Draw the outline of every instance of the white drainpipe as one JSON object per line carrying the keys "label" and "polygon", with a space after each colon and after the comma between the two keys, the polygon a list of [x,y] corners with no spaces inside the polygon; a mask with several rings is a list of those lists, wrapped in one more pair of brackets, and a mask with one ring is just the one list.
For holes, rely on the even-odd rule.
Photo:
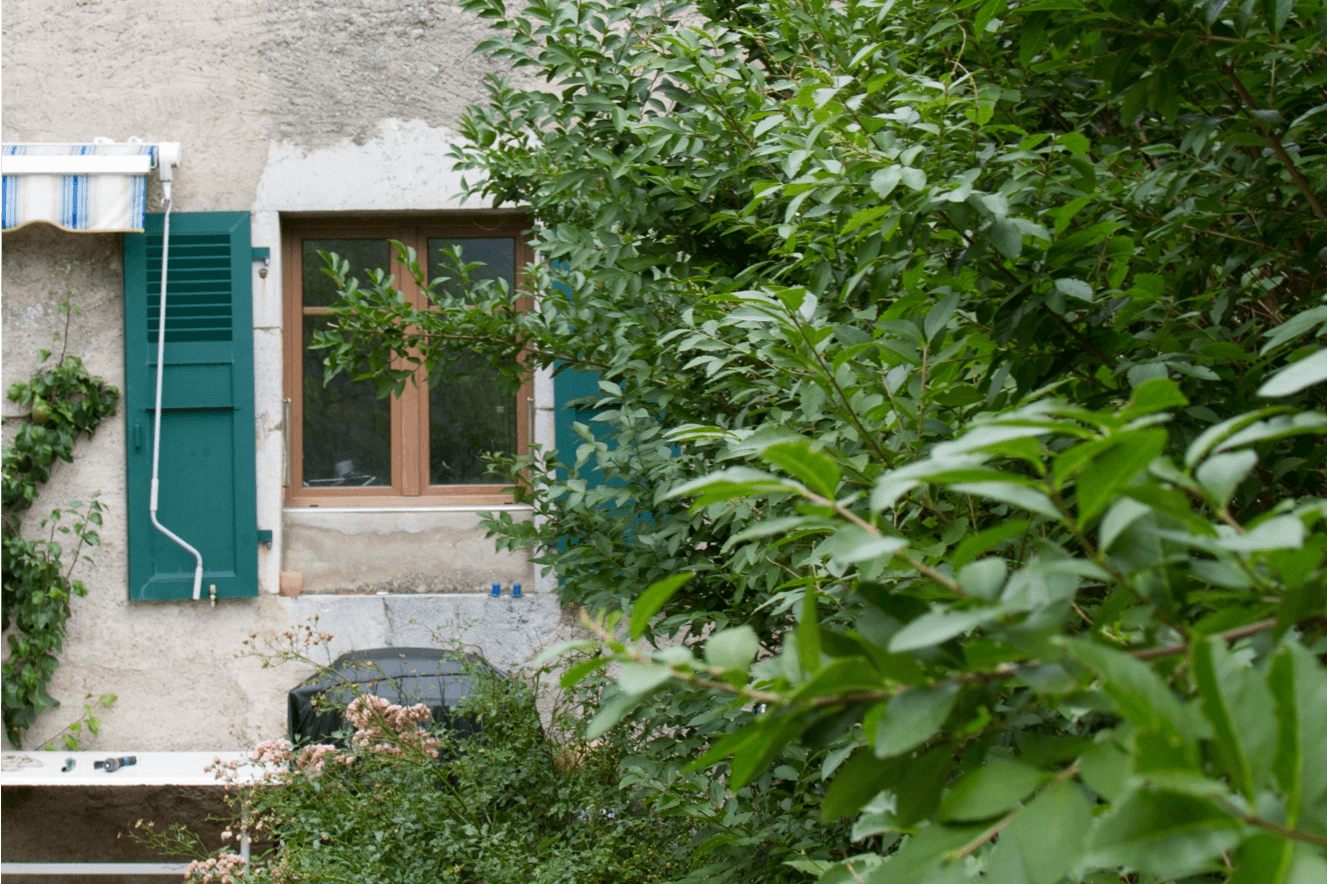
{"label": "white drainpipe", "polygon": [[150,515],[153,525],[162,533],[193,555],[196,561],[192,599],[200,600],[203,571],[202,553],[160,523],[158,516],[160,440],[165,341],[166,335],[167,281],[170,215],[172,208],[172,169],[179,159],[178,145],[162,145],[163,148],[174,147],[174,151],[162,150],[159,161],[159,171],[163,192],[163,202],[166,206],[163,222],[163,249],[159,313],[152,468],[150,496]]}

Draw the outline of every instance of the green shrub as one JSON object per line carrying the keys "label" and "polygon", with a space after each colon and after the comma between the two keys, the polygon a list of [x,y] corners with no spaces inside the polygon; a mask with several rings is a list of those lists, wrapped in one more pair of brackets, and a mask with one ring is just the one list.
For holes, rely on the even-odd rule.
{"label": "green shrub", "polygon": [[[439,296],[436,310],[400,313],[389,279],[346,280],[327,365],[396,386],[389,360],[404,357],[444,371],[452,343],[470,340],[499,372],[522,351],[535,366],[599,373],[596,416],[574,451],[539,451],[505,464],[537,520],[489,519],[500,544],[529,549],[560,577],[562,600],[603,612],[599,660],[568,670],[569,683],[614,660],[623,666],[589,731],[610,733],[615,720],[654,736],[623,781],[658,778],[657,806],[707,832],[708,880],[850,882],[1201,880],[1300,882],[1327,877],[1327,752],[1322,751],[1324,671],[1324,331],[1327,327],[1327,143],[1320,137],[1327,96],[1327,10],[1321,1],[1182,4],[1157,0],[845,0],[704,0],[696,4],[536,0],[511,11],[499,0],[465,0],[499,32],[480,48],[548,80],[545,90],[492,81],[487,105],[468,112],[458,153],[479,195],[529,208],[535,222],[538,310],[520,315],[509,291],[478,284],[469,303]],[[797,794],[775,815],[762,802],[767,786],[828,782]],[[624,619],[634,638],[684,645],[642,654],[618,635]],[[732,759],[727,789],[707,781],[714,763]]]}
{"label": "green shrub", "polygon": [[[483,669],[474,671],[473,689],[456,711],[477,723],[475,733],[460,733],[431,725],[427,707],[396,707],[369,695],[352,702],[349,714],[356,726],[345,749],[330,745],[293,747],[284,739],[258,745],[251,764],[217,765],[230,788],[235,817],[222,836],[235,845],[243,832],[271,845],[244,867],[233,848],[193,863],[190,881],[221,881],[225,874],[251,881],[457,882],[579,884],[665,881],[669,869],[686,863],[689,832],[641,808],[632,791],[617,788],[617,764],[631,744],[625,733],[593,745],[564,732],[565,743],[546,738],[535,708],[535,686],[521,679],[502,680]],[[179,831],[147,837],[164,850],[191,852],[200,840]],[[575,724],[562,716],[559,725]]]}

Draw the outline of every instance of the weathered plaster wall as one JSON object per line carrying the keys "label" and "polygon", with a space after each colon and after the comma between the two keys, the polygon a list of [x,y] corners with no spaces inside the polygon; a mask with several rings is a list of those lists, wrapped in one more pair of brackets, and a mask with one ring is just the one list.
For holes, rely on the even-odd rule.
{"label": "weathered plaster wall", "polygon": [[186,163],[208,174],[184,176],[176,187],[178,208],[191,211],[232,210],[249,205],[272,143],[285,142],[306,151],[350,141],[361,143],[376,136],[382,119],[419,120],[455,128],[467,104],[483,99],[482,78],[498,68],[470,51],[486,34],[486,25],[451,2],[407,2],[403,0],[165,0],[151,3],[72,0],[6,0],[4,16],[4,141],[85,141],[96,135],[184,143]]}
{"label": "weathered plaster wall", "polygon": [[[494,552],[493,545],[478,528],[474,511],[434,509],[365,511],[357,508],[322,508],[288,509],[285,516],[284,570],[303,573],[305,593],[369,592],[440,593],[488,592],[492,583],[501,583],[504,590],[514,581],[530,588],[531,568],[524,555]],[[508,507],[520,513],[524,508]]]}
{"label": "weathered plaster wall", "polygon": [[[466,103],[482,99],[482,78],[495,67],[469,51],[485,34],[485,24],[460,12],[455,2],[419,3],[402,0],[167,0],[153,4],[121,0],[5,0],[3,25],[3,141],[88,141],[97,136],[180,142],[184,149],[174,188],[175,211],[250,211],[254,245],[272,249],[269,267],[253,267],[258,525],[277,534],[271,551],[259,549],[260,597],[218,603],[128,603],[123,412],[107,421],[91,442],[81,442],[73,464],[59,464],[27,526],[54,505],[101,490],[107,516],[93,566],[78,573],[88,586],[88,597],[74,600],[66,648],[50,693],[65,703],[26,734],[25,745],[38,745],[75,717],[86,694],[116,693],[120,700],[103,714],[102,735],[85,739],[84,748],[183,749],[240,748],[284,732],[285,692],[308,672],[290,665],[265,669],[241,644],[252,632],[269,641],[317,614],[334,648],[464,642],[504,668],[516,667],[574,629],[557,606],[551,578],[535,577],[522,556],[499,555],[478,531],[475,512],[320,513],[282,509],[284,454],[281,371],[280,213],[459,208],[459,178],[444,159]],[[32,358],[63,322],[54,307],[71,289],[84,314],[74,318],[69,338],[92,372],[123,386],[122,237],[110,234],[71,234],[36,225],[3,236],[4,385],[31,375]],[[552,441],[552,381],[536,379],[536,439]],[[310,592],[296,599],[275,595],[283,567],[304,571]],[[524,582],[527,600],[493,599],[475,592],[495,580]],[[149,211],[158,209],[156,175],[149,183]],[[387,589],[407,595],[336,595]]]}
{"label": "weathered plaster wall", "polygon": [[[92,440],[79,441],[73,463],[58,463],[35,506],[24,515],[24,532],[34,536],[38,520],[55,507],[100,491],[105,512],[100,547],[86,550],[94,561],[73,571],[87,586],[87,597],[73,599],[65,647],[51,692],[66,707],[42,716],[25,741],[36,746],[78,715],[85,695],[117,694],[122,699],[103,715],[105,738],[119,745],[164,749],[237,746],[241,734],[278,736],[279,717],[275,716],[295,671],[263,670],[257,660],[236,658],[241,642],[255,627],[284,628],[291,620],[280,599],[269,595],[217,605],[186,603],[131,604],[127,598],[127,552],[123,408],[103,423]],[[120,234],[68,234],[45,225],[35,225],[3,235],[4,384],[30,378],[37,349],[50,346],[52,332],[64,332],[64,319],[55,306],[66,297],[83,312],[71,318],[68,331],[69,351],[81,355],[89,371],[123,389],[123,290]],[[19,413],[13,402],[5,402],[6,416]],[[16,421],[6,421],[6,441],[11,437]]]}

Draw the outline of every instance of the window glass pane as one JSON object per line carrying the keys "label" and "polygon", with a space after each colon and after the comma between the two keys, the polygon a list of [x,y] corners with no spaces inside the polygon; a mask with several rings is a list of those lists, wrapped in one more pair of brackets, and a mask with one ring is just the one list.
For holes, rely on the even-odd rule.
{"label": "window glass pane", "polygon": [[[492,483],[494,478],[485,477],[481,455],[487,452],[514,454],[516,450],[516,398],[494,373],[469,383],[444,379],[429,390],[429,480],[431,485]],[[429,277],[451,276],[453,263],[443,255],[444,250],[459,247],[463,263],[480,262],[485,266],[470,271],[471,282],[487,279],[504,279],[512,290],[515,286],[515,239],[511,237],[471,238],[430,238],[428,242]],[[459,297],[464,295],[458,283],[450,281],[442,287],[443,291]],[[477,367],[475,363],[463,363],[456,368],[462,371]]]}
{"label": "window glass pane", "polygon": [[323,272],[326,265],[318,251],[332,252],[349,261],[351,266],[350,276],[357,278],[361,287],[370,285],[366,271],[377,269],[390,272],[391,247],[388,240],[358,239],[305,239],[303,243],[302,275],[303,279],[303,306],[308,307],[330,306],[339,300],[334,281]]}
{"label": "window glass pane", "polygon": [[[485,466],[480,458],[484,452],[516,453],[516,397],[505,391],[500,379],[494,374],[471,383],[443,381],[429,391],[429,481],[431,485],[472,484],[492,483],[495,479],[484,476]],[[472,364],[457,366],[463,370],[471,368]]]}
{"label": "window glass pane", "polygon": [[[515,239],[510,237],[500,238],[429,238],[428,243],[429,280],[442,276],[453,277],[454,263],[443,255],[444,250],[460,247],[463,263],[479,262],[486,266],[472,270],[470,277],[472,282],[488,279],[505,279],[510,289],[515,287]],[[463,295],[457,282],[450,280],[441,287],[443,291],[458,297]]]}
{"label": "window glass pane", "polygon": [[390,398],[376,398],[376,384],[371,381],[353,382],[343,372],[324,387],[323,351],[308,350],[314,330],[327,330],[331,320],[324,316],[304,316],[303,321],[304,363],[303,368],[303,474],[305,487],[344,487],[383,486],[391,484],[390,431]]}

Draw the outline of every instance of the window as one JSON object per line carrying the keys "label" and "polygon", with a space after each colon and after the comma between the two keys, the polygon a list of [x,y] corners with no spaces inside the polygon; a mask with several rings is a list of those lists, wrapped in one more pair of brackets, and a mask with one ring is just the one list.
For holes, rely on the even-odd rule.
{"label": "window", "polygon": [[421,371],[397,398],[378,399],[373,381],[355,382],[342,373],[324,387],[323,352],[308,349],[315,331],[329,327],[328,308],[338,299],[333,282],[324,273],[320,251],[335,252],[350,262],[353,274],[365,283],[366,271],[380,267],[395,275],[395,285],[416,307],[425,308],[426,297],[398,261],[391,239],[413,247],[432,278],[444,266],[443,251],[458,245],[466,262],[481,261],[486,268],[471,278],[504,278],[514,291],[523,288],[522,270],[533,258],[522,232],[529,224],[522,213],[489,211],[426,216],[283,219],[283,264],[285,279],[285,382],[290,411],[288,505],[501,504],[511,500],[484,472],[484,452],[524,453],[530,432],[533,391],[528,381],[515,396],[503,392],[498,380],[428,385]]}

